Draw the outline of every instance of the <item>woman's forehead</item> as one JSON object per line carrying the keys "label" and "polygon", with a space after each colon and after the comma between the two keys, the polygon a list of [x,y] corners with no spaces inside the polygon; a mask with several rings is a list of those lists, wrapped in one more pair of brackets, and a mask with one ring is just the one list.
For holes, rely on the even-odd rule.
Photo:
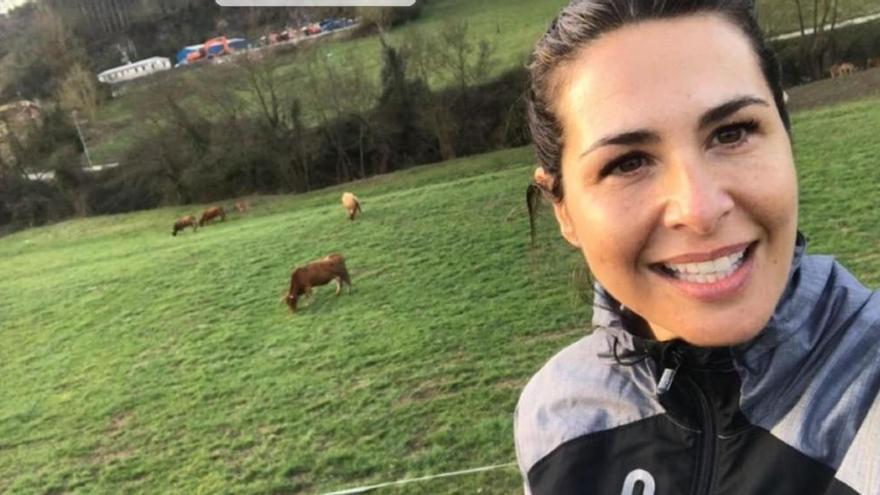
{"label": "woman's forehead", "polygon": [[644,126],[649,118],[664,120],[674,116],[695,118],[707,109],[744,94],[771,99],[770,90],[765,81],[756,55],[747,37],[735,26],[719,15],[701,14],[669,19],[647,21],[621,28],[606,34],[583,48],[556,75],[556,109],[565,126],[589,122],[594,126]]}

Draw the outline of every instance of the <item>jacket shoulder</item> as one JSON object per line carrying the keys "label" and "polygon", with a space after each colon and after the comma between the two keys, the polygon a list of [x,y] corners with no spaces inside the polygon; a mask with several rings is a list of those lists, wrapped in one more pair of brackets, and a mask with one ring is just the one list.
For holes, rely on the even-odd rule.
{"label": "jacket shoulder", "polygon": [[526,473],[540,460],[564,443],[582,436],[614,428],[665,412],[657,400],[653,372],[645,360],[634,364],[618,364],[613,357],[614,338],[600,328],[562,350],[552,358],[530,379],[519,399],[515,415],[514,430],[517,458],[522,472]]}

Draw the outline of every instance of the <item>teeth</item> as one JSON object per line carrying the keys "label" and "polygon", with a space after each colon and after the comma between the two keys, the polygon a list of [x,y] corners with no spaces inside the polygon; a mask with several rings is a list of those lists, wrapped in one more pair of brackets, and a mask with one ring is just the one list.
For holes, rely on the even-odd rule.
{"label": "teeth", "polygon": [[737,253],[704,262],[696,263],[674,264],[664,264],[664,267],[670,271],[676,278],[690,282],[701,283],[712,283],[730,276],[741,264],[746,250]]}

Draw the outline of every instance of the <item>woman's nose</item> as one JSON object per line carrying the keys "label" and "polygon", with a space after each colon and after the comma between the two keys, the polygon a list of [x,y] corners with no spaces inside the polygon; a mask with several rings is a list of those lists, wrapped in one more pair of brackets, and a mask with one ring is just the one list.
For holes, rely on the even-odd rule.
{"label": "woman's nose", "polygon": [[667,179],[664,185],[666,189],[666,202],[663,221],[666,227],[677,230],[688,230],[700,235],[707,235],[716,231],[722,219],[734,209],[734,202],[720,176],[720,170],[713,170],[712,167],[721,167],[725,165],[715,165],[703,162],[698,159],[692,158],[688,160],[680,160],[667,167]]}

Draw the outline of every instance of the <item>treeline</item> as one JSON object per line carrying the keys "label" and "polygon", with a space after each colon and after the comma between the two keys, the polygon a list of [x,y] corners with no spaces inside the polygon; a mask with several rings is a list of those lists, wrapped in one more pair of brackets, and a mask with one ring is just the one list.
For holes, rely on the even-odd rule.
{"label": "treeline", "polygon": [[[59,109],[44,113],[43,122],[14,148],[15,163],[40,164],[56,173],[55,183],[24,180],[24,170],[0,166],[14,172],[0,178],[0,224],[9,229],[38,225],[73,215],[116,213],[165,205],[211,201],[245,194],[298,192],[465,155],[527,143],[522,95],[526,83],[523,69],[515,69],[488,83],[486,75],[493,65],[493,47],[487,41],[474,39],[465,23],[447,23],[437,34],[426,36],[413,32],[396,46],[384,41],[376,56],[381,58],[381,75],[376,81],[359,58],[333,60],[320,44],[298,47],[293,54],[264,53],[260,59],[240,57],[231,62],[187,73],[187,77],[165,77],[128,96],[145,130],[120,161],[120,167],[95,173],[83,173],[79,142],[68,113]],[[447,89],[430,91],[428,77],[436,86]]]}
{"label": "treeline", "polygon": [[[450,38],[445,50],[414,37],[398,48],[387,43],[381,47],[382,67],[380,81],[374,83],[359,60],[332,61],[318,46],[298,52],[294,72],[276,60],[247,60],[202,72],[194,82],[176,81],[139,95],[151,131],[129,150],[118,169],[106,174],[104,185],[92,195],[91,208],[98,213],[125,211],[167,204],[201,202],[254,193],[300,192],[422,164],[527,143],[522,95],[526,73],[516,69],[489,83],[478,84],[489,67],[491,49],[485,44],[471,43],[463,25],[450,25],[445,32],[456,31],[458,37]],[[431,92],[425,80],[428,76],[449,78],[446,90]],[[202,98],[186,101],[194,86],[202,89]],[[147,113],[148,106],[158,110]]]}

